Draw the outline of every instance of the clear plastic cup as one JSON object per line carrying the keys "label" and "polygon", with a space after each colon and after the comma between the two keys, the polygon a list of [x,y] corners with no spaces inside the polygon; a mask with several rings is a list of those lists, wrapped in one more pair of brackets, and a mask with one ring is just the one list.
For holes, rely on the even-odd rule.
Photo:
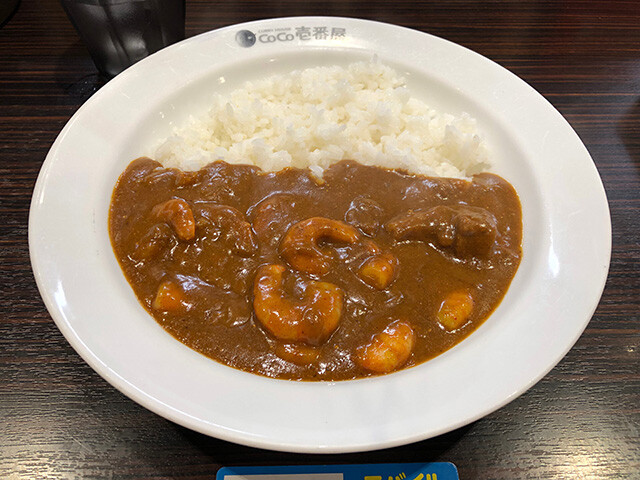
{"label": "clear plastic cup", "polygon": [[138,61],[166,46],[181,40],[185,34],[185,0],[61,0],[63,7],[87,48],[98,70],[107,77],[111,78]]}

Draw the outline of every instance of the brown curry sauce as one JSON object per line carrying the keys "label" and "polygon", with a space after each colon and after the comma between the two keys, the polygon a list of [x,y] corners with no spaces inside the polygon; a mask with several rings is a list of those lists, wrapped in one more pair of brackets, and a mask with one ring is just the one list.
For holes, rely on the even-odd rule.
{"label": "brown curry sauce", "polygon": [[[504,296],[521,260],[522,219],[519,199],[511,184],[493,174],[479,174],[471,181],[420,176],[344,161],[329,167],[320,182],[308,170],[290,169],[267,174],[256,167],[215,162],[194,173],[164,168],[153,160],[143,158],[133,161],[119,179],[113,194],[109,223],[112,244],[120,265],[139,300],[164,329],[189,347],[226,365],[270,377],[301,380],[345,380],[381,373],[362,367],[357,354],[394,321],[403,320],[413,329],[415,343],[408,358],[398,368],[419,364],[444,352],[470,334],[492,313]],[[285,297],[300,303],[309,284],[325,281],[341,292],[342,307],[336,329],[305,342],[279,339],[257,319],[254,304],[257,275],[265,265],[281,265]],[[350,243],[323,237],[317,246],[326,261],[324,270],[313,273],[298,270],[282,248],[285,236],[295,225],[313,218],[333,219],[357,232],[357,240]],[[444,299],[457,292],[467,292],[473,302],[460,327],[447,329],[439,318]],[[394,271],[389,284],[376,285],[362,276],[362,267],[373,253],[393,258]],[[158,301],[166,285],[178,290],[175,295],[168,291],[169,306]]]}

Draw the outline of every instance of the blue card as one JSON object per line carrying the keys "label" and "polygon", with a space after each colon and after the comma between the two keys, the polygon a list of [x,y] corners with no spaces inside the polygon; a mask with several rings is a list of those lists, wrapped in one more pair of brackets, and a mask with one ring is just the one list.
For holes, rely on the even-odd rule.
{"label": "blue card", "polygon": [[245,467],[224,467],[217,472],[216,480],[459,480],[457,469],[452,463],[444,462],[434,462],[432,463],[364,464],[344,465],[319,465],[285,466]]}

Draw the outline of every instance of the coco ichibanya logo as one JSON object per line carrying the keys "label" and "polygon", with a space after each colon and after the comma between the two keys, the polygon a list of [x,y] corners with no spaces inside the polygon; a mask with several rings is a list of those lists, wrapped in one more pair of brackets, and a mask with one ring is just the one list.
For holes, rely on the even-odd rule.
{"label": "coco ichibanya logo", "polygon": [[345,39],[347,33],[345,28],[324,26],[310,27],[301,26],[299,27],[288,27],[260,30],[255,33],[249,30],[241,30],[236,33],[235,39],[240,46],[246,48],[252,47],[257,42],[266,44],[280,42],[290,42],[297,39],[301,41],[320,40],[333,41]]}

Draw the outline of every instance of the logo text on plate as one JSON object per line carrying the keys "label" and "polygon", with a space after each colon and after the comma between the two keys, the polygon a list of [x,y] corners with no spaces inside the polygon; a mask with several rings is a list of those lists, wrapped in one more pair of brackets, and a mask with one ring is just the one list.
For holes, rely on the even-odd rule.
{"label": "logo text on plate", "polygon": [[343,40],[347,33],[345,28],[338,27],[322,26],[310,27],[302,26],[290,27],[260,30],[255,33],[248,30],[242,30],[237,32],[235,37],[236,41],[241,47],[248,48],[253,46],[256,42],[261,43],[289,42],[297,39],[301,41],[319,40],[330,41]]}

